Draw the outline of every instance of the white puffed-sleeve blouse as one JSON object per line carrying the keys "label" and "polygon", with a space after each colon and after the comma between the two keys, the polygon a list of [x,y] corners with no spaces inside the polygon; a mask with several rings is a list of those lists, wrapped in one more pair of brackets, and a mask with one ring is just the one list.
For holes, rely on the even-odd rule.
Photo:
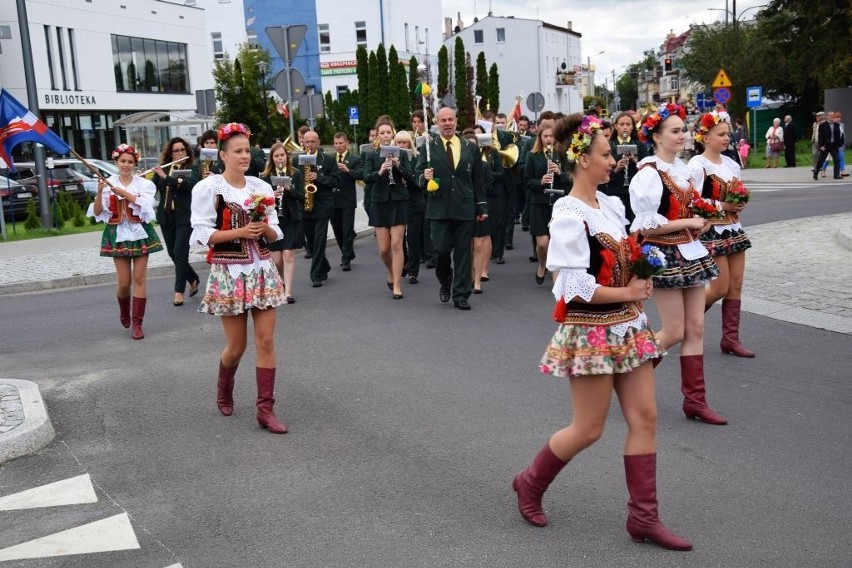
{"label": "white puffed-sleeve blouse", "polygon": [[[740,179],[741,169],[739,165],[733,160],[726,156],[722,155],[722,164],[717,164],[712,162],[703,155],[694,156],[689,162],[688,166],[694,185],[700,192],[703,187],[705,175],[715,175],[725,182],[730,182],[735,179]],[[714,224],[712,228],[717,233],[721,235],[725,230],[743,230],[741,223],[737,222],[736,223],[724,225],[718,224]],[[722,203],[717,203],[717,206],[721,207]]]}
{"label": "white puffed-sleeve blouse", "polygon": [[[119,175],[112,175],[107,180],[114,186],[124,189],[136,196],[135,202],[129,202],[130,211],[144,222],[149,223],[155,218],[154,199],[156,188],[152,182],[139,176],[134,176],[130,184],[126,187],[121,183]],[[140,240],[149,238],[141,223],[130,222],[125,216],[117,227],[116,242],[122,242]],[[105,187],[101,195],[102,211],[101,215],[95,215],[93,203],[89,205],[86,215],[90,217],[94,217],[96,221],[108,222],[113,213],[110,209],[110,198],[112,193],[109,187]],[[116,196],[119,200],[124,198]]]}

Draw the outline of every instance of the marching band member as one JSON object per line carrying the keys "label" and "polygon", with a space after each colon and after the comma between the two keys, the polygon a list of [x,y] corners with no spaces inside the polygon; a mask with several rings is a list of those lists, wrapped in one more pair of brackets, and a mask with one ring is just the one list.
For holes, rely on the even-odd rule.
{"label": "marching band member", "polygon": [[[408,280],[410,284],[418,284],[419,268],[424,255],[424,235],[425,191],[413,183],[413,177],[410,182],[406,179],[409,196],[409,204],[408,221],[406,231],[406,241],[408,249],[408,260],[406,266]],[[394,144],[411,152],[410,164],[414,164],[418,156],[412,136],[408,131],[402,130],[395,135]]]}
{"label": "marching band member", "polygon": [[235,373],[246,348],[248,313],[252,315],[256,348],[257,420],[261,427],[278,434],[287,433],[287,427],[277,419],[273,411],[276,362],[274,335],[276,316],[275,308],[286,302],[280,277],[270,258],[268,243],[283,237],[274,208],[274,195],[271,187],[258,178],[246,175],[252,160],[248,129],[244,124],[230,123],[219,127],[220,157],[225,167],[223,174],[209,176],[196,185],[192,198],[192,242],[209,248],[208,257],[211,267],[206,290],[198,312],[221,316],[226,344],[220,356],[217,390],[217,405],[224,416],[231,416],[234,407],[233,394]]}
{"label": "marching band member", "polygon": [[[162,250],[162,244],[150,223],[155,217],[153,205],[156,188],[153,183],[139,176],[134,176],[134,170],[141,156],[132,145],[121,144],[110,154],[120,172],[108,179],[110,190],[104,191],[108,184],[101,178],[98,182],[96,198],[87,210],[87,216],[106,223],[101,242],[100,256],[113,258],[117,276],[117,296],[120,309],[120,323],[126,328],[132,327],[131,333],[134,340],[145,337],[142,326],[147,300],[147,273],[148,255]],[[131,313],[131,283],[133,289]]]}

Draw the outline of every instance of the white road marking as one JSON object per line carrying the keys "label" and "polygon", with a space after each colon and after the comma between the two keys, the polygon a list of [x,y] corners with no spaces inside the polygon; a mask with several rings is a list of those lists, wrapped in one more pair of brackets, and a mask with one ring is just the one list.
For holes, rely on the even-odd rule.
{"label": "white road marking", "polygon": [[97,502],[98,498],[94,490],[89,473],[79,476],[44,485],[0,498],[0,511],[16,510]]}
{"label": "white road marking", "polygon": [[174,564],[167,567],[165,568],[183,568],[182,565],[183,564],[178,563],[176,564]]}
{"label": "white road marking", "polygon": [[40,558],[135,549],[139,550],[140,546],[127,514],[123,513],[118,515],[16,545],[0,550],[0,561]]}

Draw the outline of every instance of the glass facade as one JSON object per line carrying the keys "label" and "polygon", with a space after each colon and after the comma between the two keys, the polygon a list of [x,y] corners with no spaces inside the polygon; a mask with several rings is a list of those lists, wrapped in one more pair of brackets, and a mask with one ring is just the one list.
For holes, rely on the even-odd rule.
{"label": "glass facade", "polygon": [[186,94],[190,92],[188,77],[187,49],[186,44],[125,36],[111,35],[116,87],[117,92],[150,92]]}

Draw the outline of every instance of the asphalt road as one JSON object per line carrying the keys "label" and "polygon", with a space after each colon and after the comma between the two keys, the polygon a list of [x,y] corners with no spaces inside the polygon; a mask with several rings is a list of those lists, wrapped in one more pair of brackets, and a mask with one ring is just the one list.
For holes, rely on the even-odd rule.
{"label": "asphalt road", "polygon": [[[89,472],[95,484],[98,502],[0,513],[0,549],[117,514],[128,513],[141,549],[3,563],[23,567],[102,567],[347,566],[749,566],[837,566],[849,564],[852,512],[852,439],[849,336],[745,314],[741,333],[759,357],[744,361],[718,352],[719,309],[708,313],[706,366],[710,404],[730,419],[730,426],[715,427],[685,420],[681,412],[676,352],[658,368],[659,440],[659,493],[663,521],[696,544],[694,552],[675,553],[631,542],[624,528],[627,498],[621,456],[625,427],[615,402],[604,437],[565,468],[544,499],[552,525],[543,529],[528,526],[518,515],[510,481],[552,433],[571,418],[567,381],[538,374],[537,363],[554,329],[550,290],[535,283],[526,245],[507,253],[507,265],[491,267],[492,279],[467,313],[439,303],[433,271],[421,269],[421,284],[405,287],[405,300],[392,301],[370,239],[358,240],[352,273],[339,272],[337,249],[329,250],[334,269],[323,289],[309,288],[306,260],[298,263],[297,303],[279,310],[276,343],[279,355],[278,416],[287,422],[291,433],[278,437],[259,430],[254,420],[253,355],[250,348],[238,372],[235,415],[223,418],[215,408],[215,371],[223,336],[217,319],[194,313],[195,300],[178,309],[171,305],[171,278],[151,279],[144,341],[134,342],[118,323],[112,285],[0,297],[2,375],[39,383],[58,435],[42,452],[0,466],[0,496]],[[849,187],[791,188],[768,192],[750,206],[747,224],[852,210]],[[518,230],[515,245],[525,245],[528,236]]]}

